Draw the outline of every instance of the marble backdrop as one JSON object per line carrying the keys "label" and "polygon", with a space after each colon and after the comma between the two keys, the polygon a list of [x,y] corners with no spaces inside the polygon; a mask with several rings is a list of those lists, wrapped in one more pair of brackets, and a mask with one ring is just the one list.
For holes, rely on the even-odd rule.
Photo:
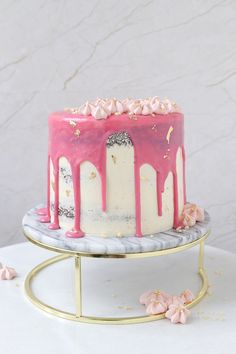
{"label": "marble backdrop", "polygon": [[236,252],[236,63],[236,5],[236,1],[188,0],[131,0],[127,1],[105,0],[95,1],[69,0],[0,0],[0,7],[0,147],[0,197],[1,246],[22,241],[21,218],[27,210],[45,200],[47,141],[47,117],[50,112],[65,107],[78,105],[87,99],[105,96],[126,97],[167,96],[177,101],[185,113],[186,148],[187,154],[187,186],[188,200],[196,202],[205,207],[212,216],[212,235],[208,243]]}

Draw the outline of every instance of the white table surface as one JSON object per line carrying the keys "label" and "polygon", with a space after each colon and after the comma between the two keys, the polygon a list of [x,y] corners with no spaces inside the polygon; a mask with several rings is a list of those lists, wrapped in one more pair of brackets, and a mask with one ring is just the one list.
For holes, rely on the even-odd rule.
{"label": "white table surface", "polygon": [[[0,249],[0,261],[14,267],[20,275],[12,281],[0,281],[0,353],[13,354],[43,353],[54,354],[67,353],[94,354],[133,353],[137,354],[168,353],[221,353],[228,354],[235,353],[236,337],[236,286],[235,279],[236,255],[211,247],[206,247],[206,267],[208,272],[210,285],[209,292],[201,303],[192,309],[191,317],[186,325],[172,325],[167,319],[144,324],[128,325],[95,325],[72,322],[54,317],[43,312],[34,307],[25,297],[23,287],[24,276],[37,264],[55,254],[28,243],[24,243]],[[197,248],[177,254],[147,259],[114,260],[108,259],[84,259],[82,264],[84,297],[84,310],[86,314],[107,315],[131,315],[144,313],[144,309],[138,302],[138,296],[145,290],[159,288],[170,292],[177,293],[188,287],[196,293],[200,284],[196,274],[197,256]],[[34,290],[41,298],[51,304],[60,306],[69,311],[73,311],[73,281],[72,260],[68,260],[52,266],[38,276],[34,284]]]}

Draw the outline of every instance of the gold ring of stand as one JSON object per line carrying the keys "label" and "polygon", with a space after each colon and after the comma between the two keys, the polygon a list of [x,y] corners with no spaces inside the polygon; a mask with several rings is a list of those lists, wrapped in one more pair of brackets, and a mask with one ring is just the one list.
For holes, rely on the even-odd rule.
{"label": "gold ring of stand", "polygon": [[[24,233],[28,240],[41,247],[46,249],[62,253],[61,255],[49,259],[34,267],[27,276],[24,284],[25,288],[25,292],[29,300],[38,308],[48,313],[61,318],[87,323],[98,324],[131,324],[148,322],[158,320],[164,318],[166,314],[125,317],[100,317],[83,315],[82,306],[81,257],[104,258],[141,258],[159,256],[180,252],[199,245],[199,252],[198,271],[202,284],[201,288],[195,298],[190,304],[186,305],[188,309],[199,303],[206,293],[208,288],[208,281],[205,269],[204,268],[204,243],[210,232],[209,230],[199,239],[187,244],[176,247],[157,251],[138,253],[116,254],[94,254],[62,249],[47,245],[32,238],[29,234]],[[75,313],[66,312],[48,305],[40,300],[34,293],[32,289],[32,282],[42,270],[55,263],[69,258],[74,256],[75,266]]]}

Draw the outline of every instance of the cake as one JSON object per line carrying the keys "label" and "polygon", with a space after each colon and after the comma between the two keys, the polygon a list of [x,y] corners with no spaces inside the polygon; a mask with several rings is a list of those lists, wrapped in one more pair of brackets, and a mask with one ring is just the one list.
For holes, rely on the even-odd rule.
{"label": "cake", "polygon": [[[208,283],[203,261],[204,255],[204,242],[209,234],[209,216],[202,208],[186,201],[184,134],[184,117],[179,107],[168,99],[161,100],[157,97],[143,99],[98,99],[84,104],[76,108],[69,108],[49,115],[49,134],[47,176],[47,201],[46,208],[37,207],[30,210],[23,218],[24,233],[29,240],[38,245],[66,255],[55,257],[42,263],[32,270],[26,278],[25,287],[28,297],[38,306],[51,313],[52,307],[40,301],[33,293],[31,283],[37,273],[52,264],[72,256],[75,260],[75,297],[76,309],[75,313],[70,313],[54,308],[54,314],[60,317],[91,323],[137,323],[166,317],[173,323],[185,323],[190,313],[189,308],[199,302],[207,291]],[[155,289],[144,292],[140,297],[139,302],[146,307],[146,316],[104,317],[85,315],[82,304],[81,259],[85,257],[118,258],[158,256],[183,251],[199,244],[199,259],[198,272],[203,284],[196,296],[187,288],[179,294],[175,292],[170,294],[160,289],[158,283]]]}
{"label": "cake", "polygon": [[65,232],[66,236],[76,238],[91,235],[103,237],[119,237],[134,236],[141,237],[183,226],[183,212],[186,203],[184,133],[184,117],[179,108],[175,103],[167,99],[162,100],[157,97],[143,99],[98,99],[94,101],[88,102],[77,108],[70,108],[60,112],[52,113],[49,117],[49,135],[47,189],[47,207],[38,210],[41,222],[49,223],[48,228],[53,229],[61,228]]}

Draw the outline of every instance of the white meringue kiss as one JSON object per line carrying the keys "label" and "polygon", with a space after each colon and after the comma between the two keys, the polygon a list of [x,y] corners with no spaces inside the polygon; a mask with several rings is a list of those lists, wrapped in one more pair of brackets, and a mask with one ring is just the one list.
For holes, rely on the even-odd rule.
{"label": "white meringue kiss", "polygon": [[86,102],[85,104],[80,107],[79,108],[79,113],[83,115],[90,115],[91,113],[91,104],[90,106],[89,102]]}
{"label": "white meringue kiss", "polygon": [[96,107],[92,108],[92,116],[97,119],[102,119],[107,118],[108,114],[108,112],[101,106],[94,106]]}
{"label": "white meringue kiss", "polygon": [[99,98],[94,101],[88,102],[88,101],[77,109],[78,113],[85,115],[91,115],[97,119],[105,119],[109,116],[115,114],[121,114],[125,113],[132,114],[148,115],[155,114],[167,114],[171,112],[180,112],[180,110],[175,103],[173,103],[167,98],[161,101],[157,96],[149,98],[143,99],[132,99],[128,98],[121,101],[114,98],[108,99],[99,99]]}

